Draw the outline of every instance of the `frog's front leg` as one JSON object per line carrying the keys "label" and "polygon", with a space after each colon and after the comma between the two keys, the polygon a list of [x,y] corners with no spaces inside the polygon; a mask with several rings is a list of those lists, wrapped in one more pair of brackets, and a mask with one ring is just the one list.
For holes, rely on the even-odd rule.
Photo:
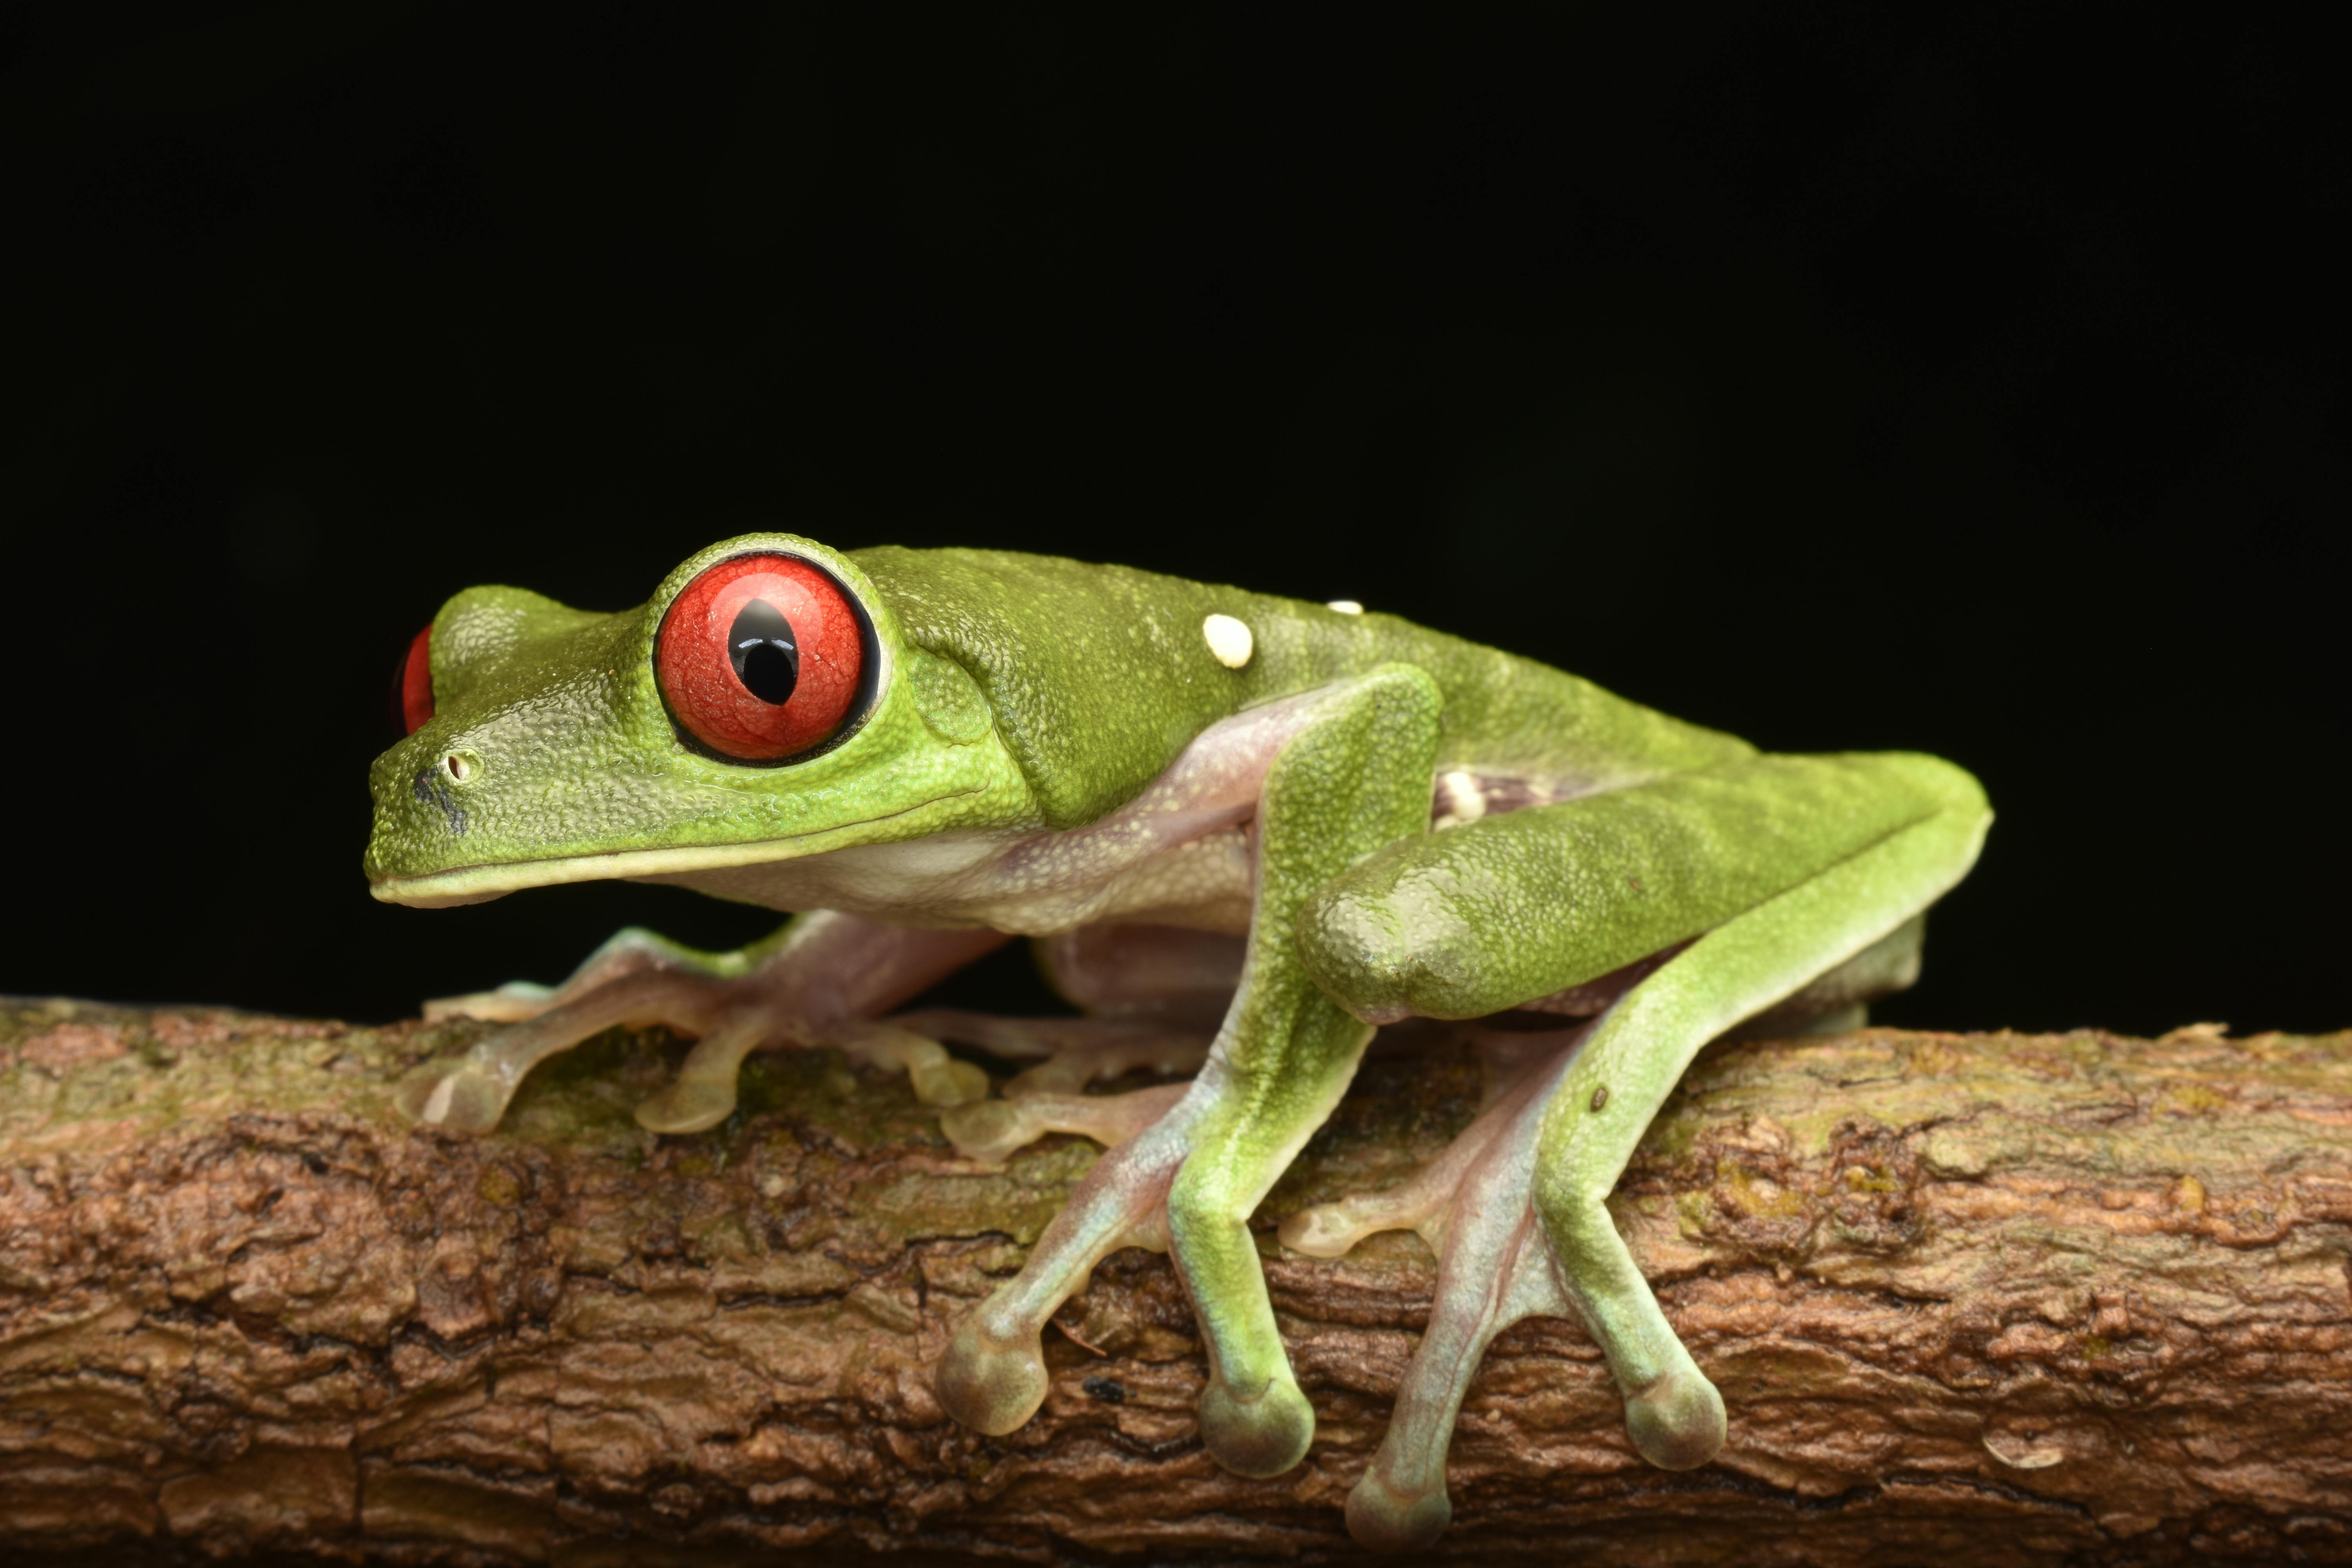
{"label": "frog's front leg", "polygon": [[638,1109],[638,1121],[656,1131],[686,1132],[714,1125],[733,1110],[740,1064],[750,1051],[768,1044],[834,1045],[878,1066],[906,1069],[927,1103],[957,1104],[983,1096],[987,1083],[980,1069],[952,1059],[937,1042],[879,1020],[879,1015],[1007,940],[996,931],[898,928],[833,910],[798,916],[774,936],[734,952],[704,953],[634,929],[612,939],[561,987],[538,997],[515,985],[457,1003],[501,1003],[526,1015],[456,1058],[425,1063],[395,1090],[395,1105],[414,1121],[467,1132],[486,1132],[497,1124],[517,1086],[535,1065],[613,1026],[662,1024],[699,1038],[670,1087]]}
{"label": "frog's front leg", "polygon": [[1295,1218],[1285,1233],[1329,1257],[1383,1218],[1425,1229],[1432,1206],[1444,1207],[1438,1293],[1381,1447],[1349,1500],[1350,1531],[1370,1545],[1425,1544],[1447,1523],[1444,1460],[1459,1404],[1493,1335],[1527,1315],[1577,1316],[1598,1342],[1623,1396],[1633,1446],[1653,1463],[1677,1469],[1706,1463],[1726,1437],[1723,1401],[1669,1326],[1603,1204],[1658,1108],[1703,1044],[1801,991],[1824,1006],[1902,981],[1916,960],[1916,915],[1972,862],[1990,816],[1973,779],[1931,758],[1892,757],[1757,758],[1610,795],[1487,820],[1432,839],[1393,846],[1339,879],[1302,912],[1301,949],[1320,981],[1368,1016],[1481,1016],[1690,940],[1474,1126],[1444,1176],[1451,1200],[1328,1205]]}
{"label": "frog's front leg", "polygon": [[992,1435],[1011,1432],[1031,1417],[1046,1393],[1040,1334],[1051,1312],[1084,1285],[1095,1263],[1122,1245],[1170,1249],[1191,1294],[1209,1350],[1211,1378],[1199,1407],[1203,1443],[1219,1463],[1245,1475],[1275,1475],[1298,1462],[1312,1437],[1315,1418],[1287,1364],[1247,1222],[1258,1203],[1342,1094],[1372,1029],[1335,1004],[1306,973],[1296,949],[1296,915],[1309,895],[1381,846],[1425,833],[1440,705],[1435,684],[1420,669],[1393,665],[1327,689],[1268,767],[1257,801],[1256,898],[1243,979],[1202,1073],[1166,1116],[1101,1159],[1033,1250],[1022,1271],[959,1324],[938,1374],[941,1403],[961,1423]]}
{"label": "frog's front leg", "polygon": [[647,971],[673,971],[730,979],[748,972],[785,939],[789,925],[760,942],[734,951],[714,952],[692,948],[643,927],[625,927],[604,942],[562,983],[553,986],[525,981],[509,981],[488,991],[426,999],[421,1011],[428,1023],[456,1018],[507,1024],[526,1022],[621,978]]}

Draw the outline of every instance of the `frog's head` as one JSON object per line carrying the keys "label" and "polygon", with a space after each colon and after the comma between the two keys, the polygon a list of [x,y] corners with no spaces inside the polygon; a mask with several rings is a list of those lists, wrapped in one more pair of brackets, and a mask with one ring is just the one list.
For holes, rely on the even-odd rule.
{"label": "frog's head", "polygon": [[853,561],[796,535],[752,534],[715,545],[687,560],[641,608],[605,616],[575,610],[520,589],[480,586],[452,597],[412,648],[403,687],[411,734],[375,761],[371,775],[375,817],[364,867],[377,899],[423,907],[479,902],[521,888],[610,878],[665,877],[785,859],[853,845],[916,837],[971,817],[973,802],[1002,777],[982,694],[958,667],[906,645],[892,611]]}

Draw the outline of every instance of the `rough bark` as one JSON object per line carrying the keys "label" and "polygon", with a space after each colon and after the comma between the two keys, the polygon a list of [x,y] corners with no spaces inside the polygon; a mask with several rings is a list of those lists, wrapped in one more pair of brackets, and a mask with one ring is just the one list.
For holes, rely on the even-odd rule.
{"label": "rough bark", "polygon": [[[1048,1336],[1055,1387],[1040,1416],[1007,1439],[973,1436],[941,1415],[927,1372],[954,1315],[1012,1268],[1096,1152],[1055,1138],[992,1173],[958,1162],[904,1087],[812,1051],[759,1060],[737,1117],[707,1135],[655,1139],[629,1119],[678,1048],[663,1035],[611,1036],[537,1076],[497,1137],[471,1143],[408,1131],[385,1108],[396,1072],[472,1036],[473,1025],[386,1028],[55,1003],[0,1008],[0,1545],[13,1562],[108,1550],[167,1561],[246,1553],[429,1563],[714,1563],[897,1551],[1046,1562],[1355,1558],[1339,1507],[1378,1439],[1434,1273],[1417,1237],[1381,1237],[1337,1264],[1284,1255],[1269,1226],[1297,1204],[1398,1179],[1468,1120],[1479,1070],[1461,1051],[1377,1045],[1354,1093],[1266,1206],[1266,1270],[1320,1433],[1306,1465],[1273,1481],[1228,1476],[1201,1452],[1191,1418],[1203,1363],[1167,1260],[1121,1253]],[[1887,1032],[1716,1047],[1661,1118],[1621,1187],[1616,1214],[1673,1320],[1730,1405],[1731,1441],[1713,1466],[1672,1476],[1638,1461],[1592,1344],[1570,1323],[1522,1324],[1490,1353],[1454,1444],[1449,1556],[1610,1563],[2163,1562],[2217,1556],[2352,1561],[2352,1035],[2233,1039],[2197,1027],[2158,1039]]]}

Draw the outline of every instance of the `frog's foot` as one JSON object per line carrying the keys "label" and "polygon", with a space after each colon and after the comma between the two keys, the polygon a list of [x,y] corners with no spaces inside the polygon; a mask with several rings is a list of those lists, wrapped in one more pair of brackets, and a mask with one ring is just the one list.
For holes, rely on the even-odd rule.
{"label": "frog's foot", "polygon": [[[1021,1271],[960,1321],[940,1363],[935,1387],[943,1408],[961,1425],[989,1436],[1008,1435],[1026,1422],[1042,1404],[1048,1388],[1042,1345],[1043,1327],[1066,1300],[1086,1289],[1095,1265],[1112,1252],[1132,1245],[1164,1252],[1171,1247],[1166,1210],[1167,1195],[1190,1148],[1186,1133],[1193,1119],[1179,1103],[1188,1085],[1085,1100],[1088,1106],[1125,1109],[1103,1112],[1142,1121],[1156,1103],[1164,1109],[1146,1127],[1100,1158],[1041,1237]],[[1000,1114],[1024,1115],[1034,1100],[990,1102],[950,1112],[943,1121]]]}
{"label": "frog's foot", "polygon": [[1504,1079],[1485,1110],[1439,1160],[1391,1193],[1319,1205],[1293,1215],[1282,1229],[1286,1244],[1318,1256],[1339,1256],[1364,1236],[1381,1229],[1414,1228],[1439,1246],[1439,1279],[1427,1328],[1402,1382],[1388,1433],[1346,1506],[1349,1531],[1362,1544],[1387,1551],[1426,1546],[1445,1528],[1452,1512],[1444,1480],[1446,1454],[1460,1407],[1490,1341],[1508,1326],[1529,1315],[1579,1318],[1587,1322],[1614,1367],[1655,1364],[1664,1369],[1639,1386],[1625,1387],[1628,1425],[1637,1448],[1653,1463],[1681,1469],[1706,1462],[1724,1440],[1722,1400],[1677,1342],[1630,1355],[1617,1341],[1636,1331],[1591,1291],[1574,1292],[1533,1200],[1538,1142],[1547,1103],[1577,1055],[1587,1030],[1517,1038],[1541,1047]]}
{"label": "frog's foot", "polygon": [[981,1068],[953,1059],[939,1043],[887,1025],[848,1019],[814,1026],[755,979],[730,979],[641,968],[486,1037],[460,1057],[424,1064],[408,1075],[395,1090],[395,1107],[415,1121],[478,1135],[494,1128],[521,1079],[539,1062],[613,1026],[661,1025],[698,1038],[671,1085],[638,1107],[635,1118],[650,1131],[670,1133],[698,1132],[721,1122],[735,1110],[740,1065],[751,1052],[764,1046],[835,1045],[855,1060],[908,1072],[918,1098],[929,1105],[960,1105],[985,1097],[989,1083]]}
{"label": "frog's foot", "polygon": [[950,1009],[927,1009],[898,1016],[889,1022],[923,1036],[972,1046],[1012,1059],[1045,1058],[1007,1082],[1003,1093],[1013,1099],[1043,1095],[1078,1096],[1090,1083],[1109,1080],[1139,1068],[1167,1075],[1196,1073],[1205,1060],[1213,1037],[1214,1025],[1148,1014],[1077,1017],[1015,1018]]}
{"label": "frog's foot", "polygon": [[418,1068],[397,1088],[394,1103],[414,1121],[476,1134],[494,1128],[520,1080],[539,1062],[614,1026],[662,1025],[698,1039],[674,1084],[639,1109],[638,1120],[656,1131],[697,1131],[724,1120],[735,1108],[737,1074],[749,1051],[771,1045],[838,1046],[857,1060],[908,1072],[919,1098],[933,1105],[957,1105],[985,1096],[988,1079],[979,1068],[954,1060],[938,1042],[874,1018],[1006,940],[992,931],[933,931],[889,926],[835,911],[803,914],[770,938],[732,952],[705,952],[634,927],[617,933],[558,989],[518,985],[437,1005],[432,1016],[523,1016],[457,1057]]}
{"label": "frog's foot", "polygon": [[670,971],[714,976],[732,976],[748,967],[741,952],[710,952],[690,948],[642,927],[623,928],[598,948],[559,986],[513,980],[488,991],[429,1000],[423,1004],[423,1016],[428,1023],[458,1018],[510,1024],[527,1021],[627,975],[650,971]]}
{"label": "frog's foot", "polygon": [[470,1134],[486,1133],[497,1124],[520,1079],[538,1063],[615,1026],[668,1025],[683,1033],[721,1038],[730,1031],[720,1029],[741,983],[693,974],[641,968],[484,1037],[460,1056],[425,1063],[408,1074],[394,1090],[395,1108],[414,1121]]}

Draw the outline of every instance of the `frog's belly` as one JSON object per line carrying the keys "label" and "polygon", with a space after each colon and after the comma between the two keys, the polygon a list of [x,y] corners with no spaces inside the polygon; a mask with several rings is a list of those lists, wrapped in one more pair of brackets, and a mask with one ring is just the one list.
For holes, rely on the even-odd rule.
{"label": "frog's belly", "polygon": [[1246,932],[1253,910],[1253,881],[1247,835],[1242,827],[1229,827],[1182,842],[1136,861],[1107,865],[1100,878],[1072,878],[1069,865],[1041,866],[1013,852],[1031,840],[1030,835],[946,834],[904,843],[864,846],[772,864],[723,868],[643,879],[781,910],[833,909],[905,925],[989,928],[1022,935],[1049,935],[1107,921],[1157,924],[1238,934]]}

